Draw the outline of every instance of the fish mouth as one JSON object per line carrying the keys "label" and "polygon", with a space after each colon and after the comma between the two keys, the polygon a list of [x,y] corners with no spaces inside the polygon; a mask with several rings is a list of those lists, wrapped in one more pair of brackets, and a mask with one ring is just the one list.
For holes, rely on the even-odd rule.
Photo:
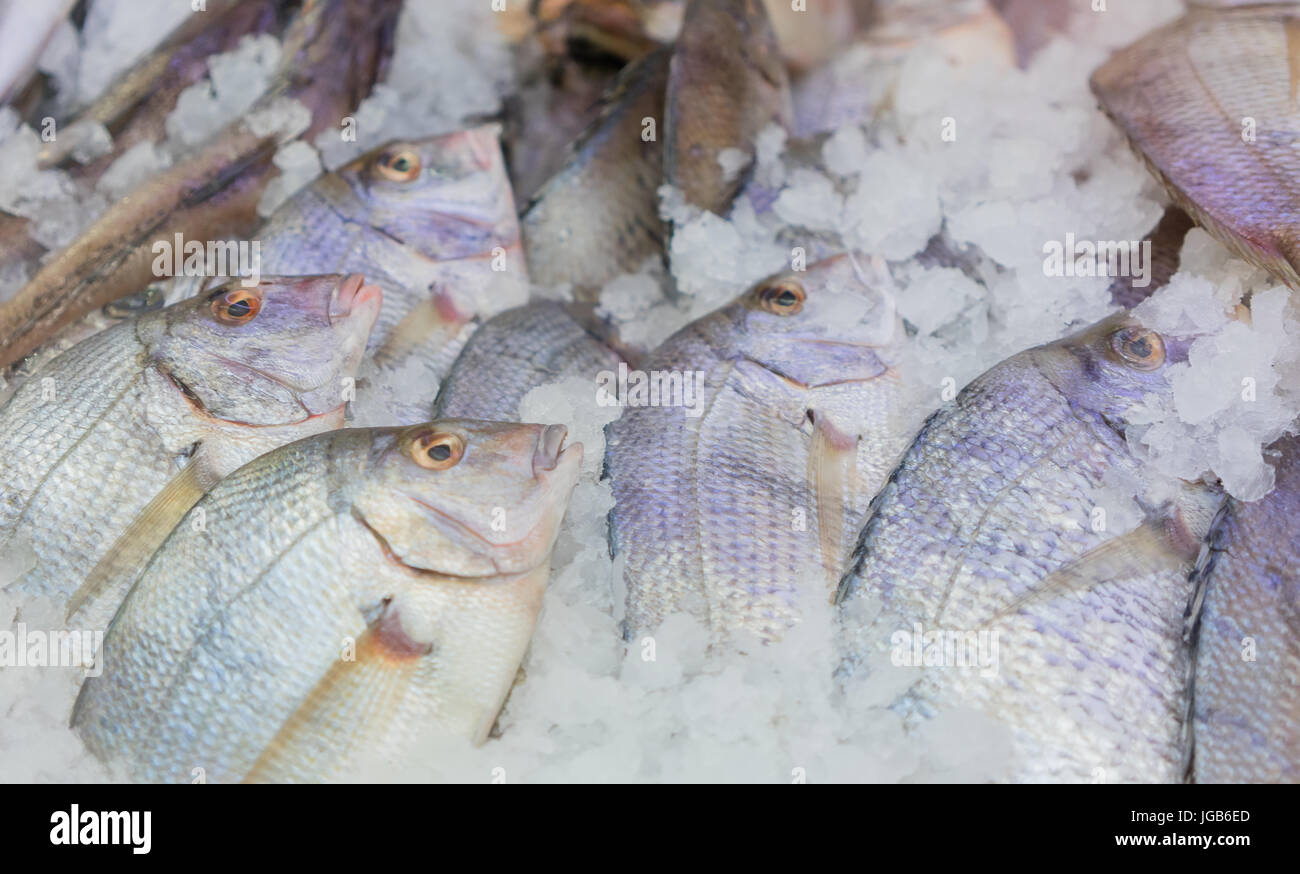
{"label": "fish mouth", "polygon": [[255,373],[291,391],[305,414],[303,418],[292,422],[268,423],[255,423],[239,420],[224,418],[213,414],[199,396],[187,385],[170,372],[163,370],[163,375],[182,396],[199,417],[212,421],[250,429],[269,428],[281,428],[292,425],[298,425],[314,420],[342,414],[346,407],[346,402],[333,407],[318,411],[313,411],[298,397],[299,391],[283,382],[257,369],[218,356],[214,359],[233,369],[239,369]]}
{"label": "fish mouth", "polygon": [[[796,387],[804,389],[824,388],[839,385],[871,382],[897,374],[894,369],[881,360],[876,351],[878,347],[866,344],[809,337],[792,337],[787,340],[797,348],[811,348],[817,351],[809,357],[786,353],[746,358],[752,363],[767,370]],[[836,378],[827,379],[825,371],[831,364],[835,365]]]}
{"label": "fish mouth", "polygon": [[369,317],[368,322],[372,326],[378,315],[382,305],[383,291],[377,284],[366,284],[364,276],[360,274],[351,274],[338,284],[332,293],[327,308],[327,319],[331,326],[356,314]]}
{"label": "fish mouth", "polygon": [[535,476],[539,476],[544,472],[554,470],[557,466],[563,445],[567,435],[567,428],[562,425],[550,425],[544,427],[539,435],[532,459],[532,469]]}

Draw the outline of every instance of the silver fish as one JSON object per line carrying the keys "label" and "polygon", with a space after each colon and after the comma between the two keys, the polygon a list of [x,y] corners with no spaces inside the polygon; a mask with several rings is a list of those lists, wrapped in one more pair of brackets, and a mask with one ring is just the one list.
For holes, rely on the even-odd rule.
{"label": "silver fish", "polygon": [[506,421],[515,421],[520,414],[520,403],[529,390],[573,375],[591,379],[594,392],[599,373],[615,371],[625,358],[609,344],[591,314],[576,306],[550,301],[538,301],[500,313],[477,329],[464,348],[441,387],[434,406],[434,416]]}
{"label": "silver fish", "polygon": [[193,511],[205,514],[202,529],[182,521],[164,543],[120,610],[104,641],[103,675],[86,679],[71,721],[96,756],[123,764],[135,779],[187,783],[199,767],[209,782],[250,781],[293,782],[339,779],[377,757],[396,761],[443,737],[483,742],[513,683],[540,608],[552,548],[581,464],[581,444],[563,448],[564,427],[448,420],[400,429],[350,429],[305,439],[258,458],[214,488]]}
{"label": "silver fish", "polygon": [[[642,370],[661,387],[658,398],[626,395],[623,415],[609,426],[606,465],[616,502],[611,514],[611,549],[625,560],[627,634],[652,629],[670,614],[684,611],[703,619],[721,641],[743,633],[774,641],[800,618],[800,602],[807,597],[829,598],[860,514],[906,444],[897,420],[901,386],[890,360],[902,335],[889,298],[861,282],[849,257],[843,256],[761,282],[734,302],[686,326],[649,355]],[[679,399],[662,396],[673,380],[696,391]]]}
{"label": "silver fish", "polygon": [[878,659],[913,665],[917,651],[928,653],[913,668],[917,678],[893,706],[913,728],[939,711],[957,708],[980,712],[1007,726],[1011,741],[1011,781],[1171,781],[1178,778],[1187,655],[1181,638],[1192,562],[1222,497],[1214,488],[1185,483],[1165,494],[1137,488],[1148,502],[1146,519],[1127,532],[1110,530],[1105,518],[1123,519],[1117,498],[1099,490],[1103,483],[1142,477],[1142,467],[1125,440],[1126,411],[1148,393],[1169,394],[1169,366],[1186,359],[1187,339],[1160,336],[1120,314],[1065,339],[1018,354],[977,378],[927,422],[874,504],[840,588],[844,654],[840,674],[851,689]]}
{"label": "silver fish", "polygon": [[1201,783],[1300,783],[1300,440],[1293,436],[1276,442],[1276,486],[1265,498],[1247,504],[1231,499],[1209,537],[1210,547],[1199,570],[1194,639],[1195,655],[1191,729],[1190,778]]}
{"label": "silver fish", "polygon": [[0,452],[6,460],[0,500],[0,551],[29,552],[35,563],[21,580],[26,591],[66,595],[74,591],[129,524],[182,473],[179,462],[188,459],[184,477],[199,493],[254,456],[294,439],[343,426],[346,383],[355,373],[381,303],[381,291],[355,275],[272,279],[248,288],[236,280],[204,295],[114,326],[76,345],[26,381],[0,411]]}
{"label": "silver fish", "polygon": [[285,274],[361,271],[384,290],[385,304],[367,349],[374,358],[373,386],[388,395],[401,423],[424,421],[441,379],[457,353],[467,321],[475,315],[490,314],[526,300],[528,286],[513,199],[500,150],[497,125],[485,126],[419,141],[389,143],[322,177],[281,206],[260,229],[262,271]]}
{"label": "silver fish", "polygon": [[520,219],[531,279],[547,286],[570,282],[586,299],[592,299],[604,284],[619,274],[637,270],[646,259],[663,252],[664,231],[658,210],[657,191],[663,176],[663,148],[657,127],[661,124],[669,55],[660,49],[629,65],[617,78],[596,120],[580,135],[564,168],[545,183],[527,206]]}
{"label": "silver fish", "polygon": [[1296,178],[1300,168],[1294,146],[1300,127],[1295,101],[1300,80],[1300,8],[1293,4],[1254,4],[1241,8],[1190,8],[1184,16],[1115,53],[1091,78],[1091,87],[1103,107],[1181,208],[1242,258],[1263,267],[1294,288],[1300,288]]}

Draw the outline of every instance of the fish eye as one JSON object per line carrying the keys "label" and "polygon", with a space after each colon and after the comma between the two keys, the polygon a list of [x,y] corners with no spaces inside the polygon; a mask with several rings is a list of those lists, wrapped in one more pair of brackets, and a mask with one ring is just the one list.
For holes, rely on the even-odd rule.
{"label": "fish eye", "polygon": [[1165,361],[1166,354],[1163,339],[1158,333],[1140,327],[1128,327],[1116,331],[1111,338],[1111,344],[1113,349],[1127,365],[1137,370],[1150,371],[1159,368]]}
{"label": "fish eye", "polygon": [[260,312],[261,299],[255,292],[245,288],[235,288],[216,292],[210,299],[210,305],[213,315],[219,322],[229,325],[242,325],[252,320]]}
{"label": "fish eye", "polygon": [[412,458],[418,465],[430,470],[445,470],[454,466],[463,458],[465,447],[464,440],[458,435],[444,432],[424,431],[417,435],[411,442],[409,451]]}
{"label": "fish eye", "polygon": [[386,151],[379,156],[375,165],[377,172],[382,178],[396,182],[408,182],[418,178],[421,172],[421,162],[419,154],[414,150],[408,147]]}
{"label": "fish eye", "polygon": [[801,310],[806,297],[806,292],[800,283],[792,279],[784,279],[764,285],[758,290],[757,295],[758,302],[763,309],[774,314],[784,316],[796,314]]}

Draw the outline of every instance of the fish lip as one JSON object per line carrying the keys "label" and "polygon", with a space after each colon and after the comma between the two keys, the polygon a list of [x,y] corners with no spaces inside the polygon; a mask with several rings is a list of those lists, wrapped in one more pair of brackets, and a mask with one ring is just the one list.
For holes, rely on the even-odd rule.
{"label": "fish lip", "polygon": [[362,274],[350,274],[337,285],[331,294],[327,309],[327,321],[333,326],[357,313],[368,315],[371,327],[377,318],[382,304],[383,292],[377,284],[367,284]]}
{"label": "fish lip", "polygon": [[567,428],[562,425],[549,425],[544,427],[538,437],[532,460],[532,469],[535,477],[540,477],[543,472],[553,471],[558,465],[562,447],[567,434]]}
{"label": "fish lip", "polygon": [[[531,528],[515,541],[499,543],[489,540],[477,531],[455,517],[448,514],[428,503],[419,497],[408,492],[399,492],[404,496],[425,510],[487,547],[487,556],[497,574],[516,571],[503,569],[498,551],[513,548],[534,538],[536,532],[546,525],[545,515]],[[393,559],[403,566],[420,572],[439,573],[430,569],[408,564],[400,555],[392,552]]]}

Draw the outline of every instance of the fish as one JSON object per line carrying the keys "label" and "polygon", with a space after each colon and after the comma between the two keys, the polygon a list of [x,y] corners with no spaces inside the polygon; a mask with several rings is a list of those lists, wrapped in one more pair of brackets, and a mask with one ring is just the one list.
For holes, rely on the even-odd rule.
{"label": "fish", "polygon": [[499,142],[500,126],[490,124],[421,140],[389,142],[324,175],[279,207],[255,234],[261,245],[261,270],[278,273],[362,272],[384,290],[384,306],[367,348],[371,389],[385,396],[398,424],[412,424],[426,420],[440,383],[464,341],[470,320],[525,302],[528,295],[529,273],[523,254],[515,208]]}
{"label": "fish", "polygon": [[439,391],[432,411],[435,418],[460,418],[514,422],[520,415],[520,402],[531,389],[569,377],[590,378],[594,390],[601,373],[614,373],[626,359],[611,343],[610,330],[595,320],[588,309],[553,301],[538,301],[502,312],[482,324],[469,339]]}
{"label": "fish", "polygon": [[574,143],[565,167],[545,182],[521,212],[520,221],[525,257],[532,280],[543,285],[572,284],[577,299],[591,303],[605,283],[623,273],[634,272],[649,258],[663,255],[665,232],[659,213],[657,191],[663,180],[663,143],[664,93],[668,79],[669,49],[651,52],[625,68],[602,99],[601,112]]}
{"label": "fish", "polygon": [[[907,443],[899,418],[904,391],[895,364],[903,334],[889,294],[861,280],[851,255],[842,255],[762,281],[731,303],[687,325],[648,355],[640,372],[657,378],[658,397],[632,398],[630,375],[622,415],[607,426],[605,469],[616,501],[610,515],[611,553],[623,563],[626,592],[625,634],[629,638],[652,630],[673,613],[687,613],[701,620],[719,646],[744,648],[752,641],[778,641],[802,616],[807,598],[828,602],[867,504]],[[674,381],[683,388],[681,399],[666,396]]]}
{"label": "fish", "polygon": [[[200,296],[117,324],[72,347],[29,378],[0,409],[0,449],[8,460],[0,500],[0,552],[30,550],[36,561],[17,583],[25,593],[70,597],[142,513],[156,526],[185,512],[198,495],[251,458],[293,439],[343,426],[348,389],[381,306],[382,291],[355,275],[283,278],[267,277],[251,287],[236,279]],[[87,591],[102,609],[84,614],[89,621],[109,618],[121,591]],[[176,505],[150,504],[164,494],[173,498]],[[143,536],[159,538],[172,528],[168,525]]]}
{"label": "fish", "polygon": [[1300,783],[1300,574],[1300,438],[1288,435],[1269,447],[1275,462],[1275,488],[1259,501],[1243,502],[1230,498],[1212,528],[1196,572],[1190,636],[1194,658],[1189,707],[1187,776],[1196,783]]}
{"label": "fish", "polygon": [[444,738],[483,743],[512,685],[535,624],[549,572],[550,555],[581,464],[581,443],[565,447],[563,426],[441,420],[404,428],[347,429],[303,439],[260,457],[222,481],[195,506],[207,520],[201,530],[181,522],[152,559],[104,637],[102,673],[84,682],[70,721],[91,752],[145,782],[189,782],[200,768],[207,782],[309,782],[345,779],[375,756],[397,763]]}
{"label": "fish", "polygon": [[1293,288],[1300,288],[1296,177],[1300,167],[1294,144],[1300,129],[1295,107],[1300,76],[1295,45],[1300,36],[1300,8],[1292,4],[1221,8],[1193,6],[1182,17],[1114,53],[1091,77],[1090,84],[1102,107],[1180,208],[1240,257],[1264,269]]}
{"label": "fish", "polygon": [[587,0],[567,3],[558,9],[535,9],[536,18],[528,18],[513,50],[519,86],[506,98],[505,119],[507,160],[516,198],[521,203],[529,203],[542,185],[565,165],[571,145],[601,113],[601,96],[611,88],[621,69],[661,45],[645,31],[643,4],[616,0]]}
{"label": "fish", "polygon": [[297,100],[308,108],[312,116],[301,136],[307,142],[326,129],[337,129],[385,72],[401,0],[362,3],[358,0],[316,0],[304,3],[284,34],[281,62],[268,89],[245,117],[232,123],[190,155],[154,176],[113,204],[70,245],[49,257],[16,296],[0,305],[0,367],[6,367],[29,355],[65,326],[121,296],[137,291],[154,279],[155,241],[171,242],[177,232],[186,240],[221,240],[246,237],[258,222],[257,205],[266,186],[278,171],[271,160],[286,132],[265,123],[270,116],[285,120],[284,98]]}
{"label": "fish", "polygon": [[[942,711],[984,714],[1003,728],[1010,749],[1001,778],[1014,782],[1175,782],[1179,777],[1187,663],[1182,626],[1190,592],[1189,573],[1224,495],[1209,484],[1155,481],[1130,448],[1126,412],[1149,394],[1170,396],[1169,371],[1187,358],[1189,338],[1158,334],[1121,312],[1070,336],[1014,355],[977,378],[928,420],[873,502],[836,595],[840,618],[838,678],[850,695],[882,659],[915,671],[915,678],[891,705],[911,731]],[[1116,483],[1131,483],[1135,497],[1131,503]],[[919,662],[911,654],[928,646],[930,652]]]}
{"label": "fish", "polygon": [[[664,182],[679,189],[687,203],[723,215],[745,181],[745,170],[753,161],[756,136],[772,122],[789,129],[793,115],[789,78],[763,0],[688,0],[679,38],[671,56],[665,98]],[[720,159],[726,151],[742,153],[742,166],[724,169]]]}

